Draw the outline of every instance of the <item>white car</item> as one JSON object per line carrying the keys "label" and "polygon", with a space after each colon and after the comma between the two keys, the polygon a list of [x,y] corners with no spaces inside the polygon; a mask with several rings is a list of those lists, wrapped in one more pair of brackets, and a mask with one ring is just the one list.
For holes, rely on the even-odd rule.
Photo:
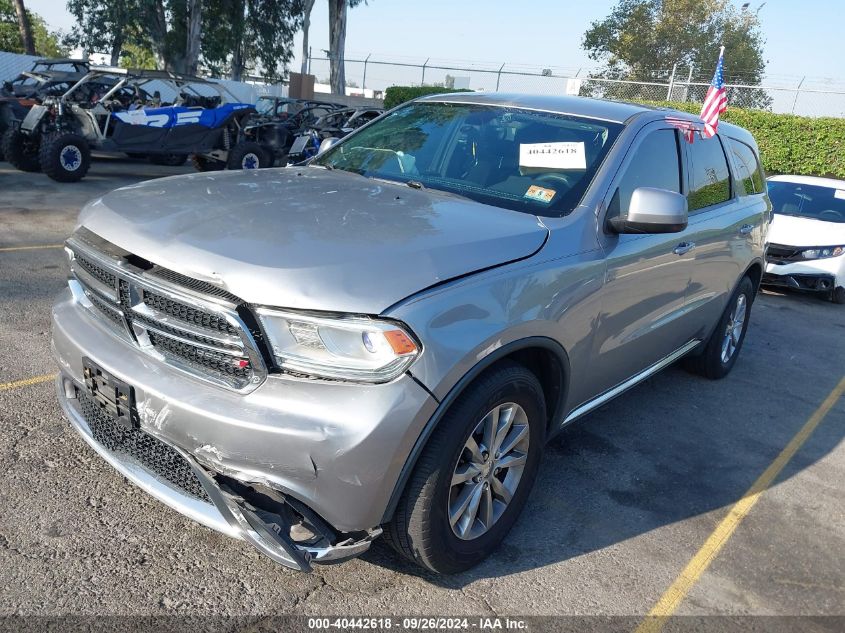
{"label": "white car", "polygon": [[768,235],[767,263],[763,284],[820,293],[839,304],[845,304],[845,180],[793,175],[779,175],[768,178],[768,190],[774,214]]}

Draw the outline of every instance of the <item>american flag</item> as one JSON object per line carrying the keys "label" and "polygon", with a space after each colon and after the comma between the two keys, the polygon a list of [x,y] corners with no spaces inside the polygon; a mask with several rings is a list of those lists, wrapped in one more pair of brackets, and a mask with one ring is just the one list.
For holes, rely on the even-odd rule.
{"label": "american flag", "polygon": [[694,142],[694,136],[696,131],[700,131],[700,126],[697,127],[692,121],[682,118],[669,115],[665,117],[666,122],[680,130],[683,134],[686,141],[691,144]]}
{"label": "american flag", "polygon": [[723,76],[723,59],[724,47],[721,47],[718,62],[714,76],[705,98],[700,117],[705,124],[702,133],[703,138],[710,138],[716,134],[720,113],[724,112],[727,108],[727,99]]}

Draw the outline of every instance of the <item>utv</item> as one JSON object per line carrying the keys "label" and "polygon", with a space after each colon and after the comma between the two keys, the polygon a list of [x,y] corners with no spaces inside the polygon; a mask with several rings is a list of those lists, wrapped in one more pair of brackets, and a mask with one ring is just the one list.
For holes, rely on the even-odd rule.
{"label": "utv", "polygon": [[51,83],[56,84],[64,82],[70,82],[70,86],[89,72],[89,63],[81,59],[59,58],[36,59],[29,71],[21,72],[16,78],[9,81],[4,81],[1,92],[6,96],[11,96],[25,98],[35,98],[42,92],[45,83]]}
{"label": "utv", "polygon": [[316,155],[319,151],[323,141],[327,139],[339,139],[377,118],[383,114],[385,110],[378,108],[347,108],[333,111],[320,118],[310,126],[300,132],[296,137],[289,150],[288,157],[289,164],[299,163]]}
{"label": "utv", "polygon": [[[262,148],[244,137],[243,123],[255,111],[253,106],[237,102],[233,95],[222,85],[196,77],[177,75],[169,72],[102,67],[94,68],[59,97],[46,97],[40,105],[33,106],[21,122],[10,127],[4,135],[2,145],[8,160],[23,171],[41,170],[58,182],[79,181],[89,170],[91,151],[148,155],[153,162],[164,164],[182,164],[190,153],[195,155],[195,163],[201,170],[207,163],[234,168],[255,168],[261,166]],[[162,101],[161,92],[172,93],[173,102]],[[212,96],[203,95],[200,88],[217,93]],[[227,96],[232,102],[223,103]]]}
{"label": "utv", "polygon": [[340,104],[310,100],[299,100],[281,97],[260,97],[256,106],[256,114],[249,120],[244,129],[245,136],[260,145],[267,156],[268,165],[277,164],[284,166],[288,163],[288,155],[295,138],[322,117],[345,108]]}
{"label": "utv", "polygon": [[[81,60],[61,59],[44,59],[35,61],[31,69],[21,73],[12,81],[4,81],[0,87],[0,139],[11,124],[24,118],[31,107],[47,96],[62,94],[88,72],[88,63]],[[4,159],[2,144],[0,142],[0,160]]]}

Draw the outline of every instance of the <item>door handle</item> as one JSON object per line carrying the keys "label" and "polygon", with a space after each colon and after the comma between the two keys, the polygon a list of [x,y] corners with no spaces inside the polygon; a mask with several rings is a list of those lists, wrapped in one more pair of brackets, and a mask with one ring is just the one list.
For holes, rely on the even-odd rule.
{"label": "door handle", "polygon": [[751,233],[755,227],[755,225],[753,224],[745,224],[740,227],[739,232],[742,235],[747,235]]}
{"label": "door handle", "polygon": [[678,255],[683,255],[693,250],[696,246],[694,242],[682,242],[676,246],[673,250],[674,253]]}

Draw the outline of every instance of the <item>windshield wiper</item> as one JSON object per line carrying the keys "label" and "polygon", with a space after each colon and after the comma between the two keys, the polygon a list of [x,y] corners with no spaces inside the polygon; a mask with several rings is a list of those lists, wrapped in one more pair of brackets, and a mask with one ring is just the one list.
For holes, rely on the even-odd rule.
{"label": "windshield wiper", "polygon": [[406,182],[406,186],[419,190],[425,189],[425,187],[421,182],[414,180],[410,180]]}

